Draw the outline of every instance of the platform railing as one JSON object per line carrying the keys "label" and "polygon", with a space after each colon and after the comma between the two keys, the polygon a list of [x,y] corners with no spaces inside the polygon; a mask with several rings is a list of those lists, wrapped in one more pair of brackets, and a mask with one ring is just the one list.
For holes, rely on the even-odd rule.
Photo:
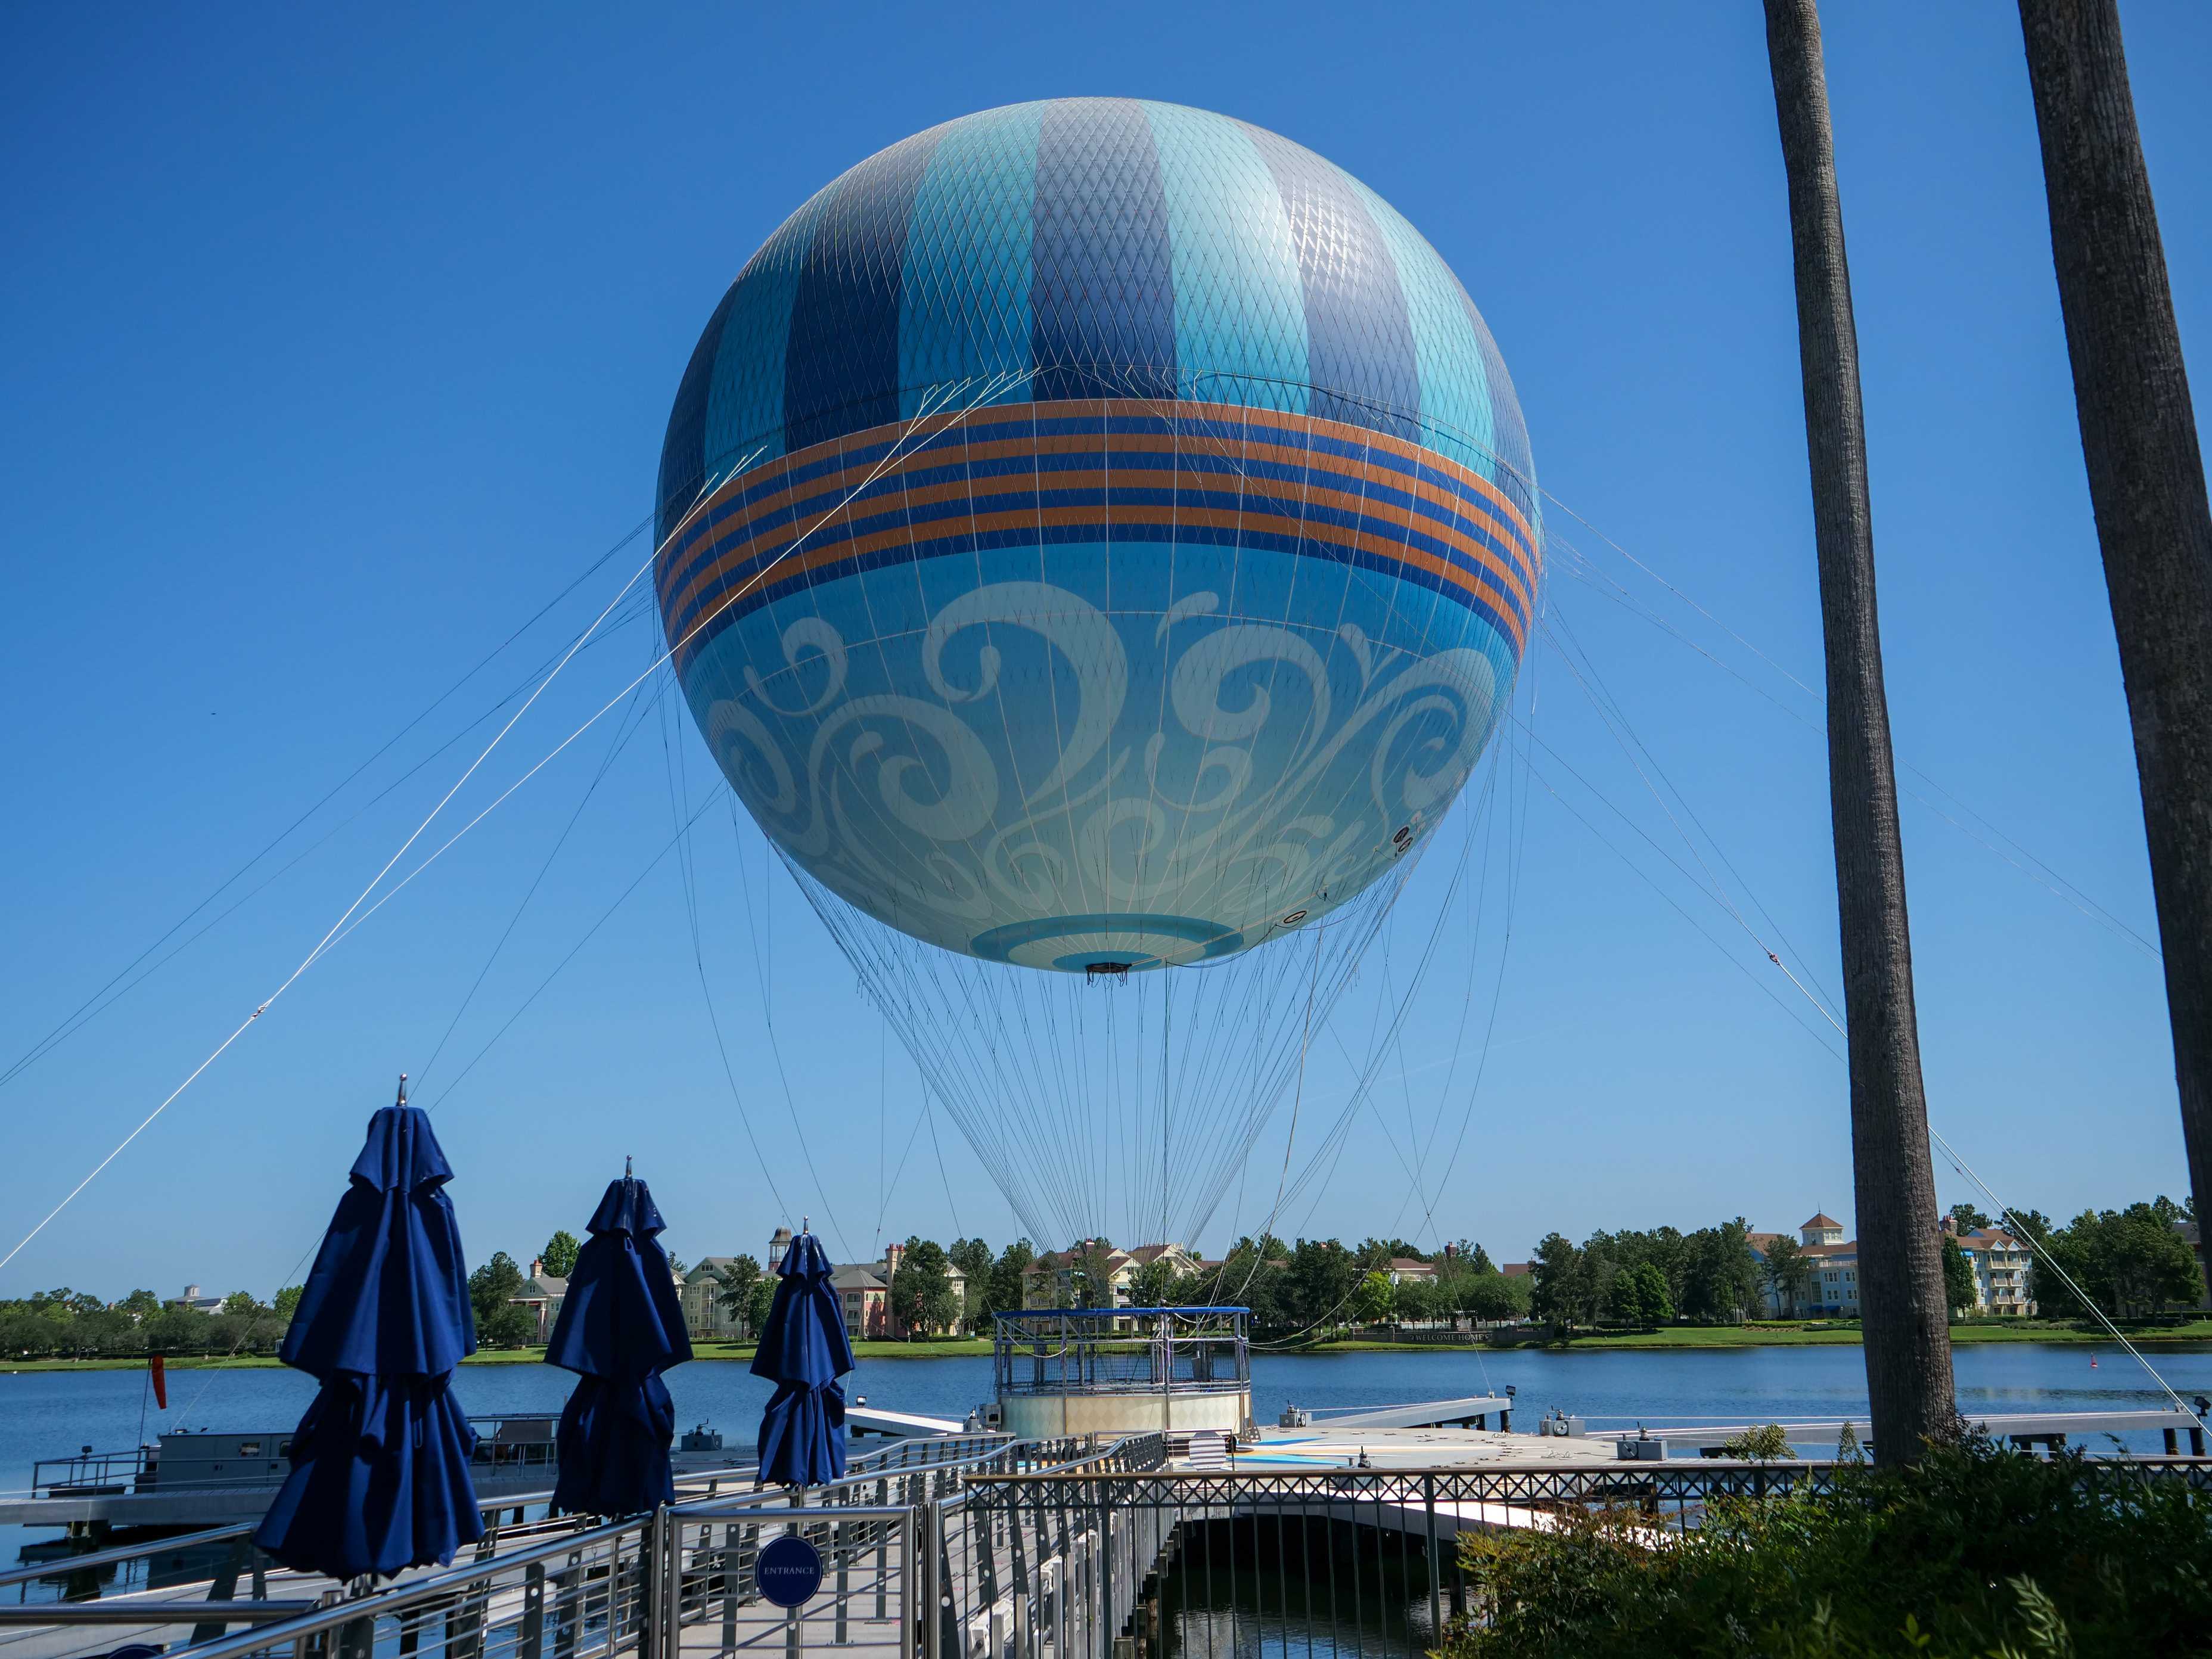
{"label": "platform railing", "polygon": [[[0,1659],[88,1659],[137,1641],[212,1659],[659,1659],[782,1645],[787,1658],[805,1646],[866,1647],[911,1659],[919,1646],[951,1659],[944,1641],[977,1594],[975,1535],[946,1520],[959,1512],[965,1481],[977,1474],[1158,1466],[1165,1453],[1153,1435],[1147,1455],[1132,1456],[1129,1442],[1101,1448],[1086,1439],[1017,1443],[1003,1436],[962,1436],[903,1443],[854,1460],[846,1478],[820,1487],[699,1493],[656,1514],[611,1522],[565,1516],[492,1528],[456,1566],[410,1573],[380,1589],[284,1573],[255,1554],[252,1599],[191,1585],[82,1601],[0,1607]],[[796,1530],[817,1546],[826,1571],[822,1593],[795,1615],[769,1607],[757,1582],[759,1551],[777,1535]],[[211,1528],[199,1542],[251,1553],[247,1528]],[[110,1565],[140,1552],[101,1552]]]}
{"label": "platform railing", "polygon": [[[175,1599],[196,1589],[205,1602],[226,1604],[191,1620],[211,1638],[225,1622],[242,1622],[253,1615],[241,1609],[268,1601],[272,1572],[281,1590],[304,1584],[304,1594],[319,1595],[330,1581],[288,1574],[253,1546],[250,1538],[258,1522],[241,1522],[0,1570],[0,1627],[23,1626],[27,1608],[129,1598],[138,1601],[157,1589]],[[878,1476],[939,1468],[1012,1468],[1013,1441],[1003,1434],[978,1434],[899,1440],[850,1458],[847,1480],[817,1491],[823,1503],[849,1503]],[[571,1534],[598,1523],[588,1518],[545,1515],[554,1492],[550,1486],[482,1503],[487,1543],[494,1553],[547,1536]],[[753,1469],[747,1466],[678,1476],[678,1502],[780,1502],[781,1493],[756,1491]],[[155,1568],[165,1560],[185,1563],[157,1588]],[[0,1659],[9,1659],[17,1651],[6,1628],[0,1628]]]}
{"label": "platform railing", "polygon": [[[1834,1462],[1687,1461],[1498,1467],[1195,1469],[1174,1466],[1166,1437],[1154,1432],[1102,1443],[977,1438],[932,1462],[860,1468],[825,1487],[701,1495],[653,1515],[614,1522],[542,1521],[492,1534],[450,1570],[413,1572],[381,1589],[266,1575],[250,1602],[199,1594],[0,1609],[0,1659],[86,1659],[139,1639],[199,1659],[731,1659],[744,1654],[796,1659],[806,1648],[871,1649],[870,1659],[1229,1659],[1312,1638],[1316,1649],[1409,1656],[1433,1649],[1452,1618],[1478,1612],[1458,1559],[1458,1534],[1468,1530],[1550,1529],[1571,1516],[1603,1510],[1658,1539],[1698,1523],[1713,1502],[1831,1488],[1839,1477]],[[824,1573],[818,1592],[795,1613],[769,1604],[758,1581],[762,1550],[794,1532],[815,1546]],[[2079,1479],[2094,1488],[2178,1479],[2212,1492],[2212,1458],[2156,1457],[2083,1462]]]}
{"label": "platform railing", "polygon": [[[1314,1651],[1419,1656],[1438,1647],[1451,1620],[1478,1612],[1456,1547],[1461,1532],[1553,1528],[1568,1516],[1603,1511],[1659,1539],[1698,1524],[1713,1502],[1832,1489],[1838,1469],[1834,1462],[1694,1461],[1559,1466],[1282,1470],[1104,1467],[972,1474],[947,1522],[967,1537],[947,1547],[982,1555],[976,1605],[963,1607],[962,1659],[1121,1659],[1174,1653],[1182,1659],[1224,1659],[1312,1644]],[[2180,1480],[2212,1492],[2212,1459],[2154,1458],[2084,1462],[2079,1479],[2092,1486]]]}

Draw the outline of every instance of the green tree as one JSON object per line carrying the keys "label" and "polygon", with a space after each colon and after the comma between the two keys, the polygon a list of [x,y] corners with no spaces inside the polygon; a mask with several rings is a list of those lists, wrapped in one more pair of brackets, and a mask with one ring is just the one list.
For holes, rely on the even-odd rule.
{"label": "green tree", "polygon": [[268,1311],[249,1291],[238,1291],[230,1293],[226,1297],[220,1311],[224,1314],[248,1317]]}
{"label": "green tree", "polygon": [[1742,1318],[1757,1300],[1758,1264],[1750,1249],[1747,1224],[1740,1218],[1720,1226],[1698,1230],[1684,1240],[1688,1259],[1680,1307],[1684,1316],[1707,1323],[1732,1322]]}
{"label": "green tree", "polygon": [[210,1322],[205,1316],[190,1309],[166,1307],[143,1322],[140,1328],[149,1352],[176,1352],[204,1350],[212,1346]]}
{"label": "green tree", "polygon": [[739,1254],[716,1273],[714,1292],[717,1305],[737,1324],[741,1338],[757,1330],[750,1317],[753,1291],[764,1278],[759,1261],[748,1254]]}
{"label": "green tree", "polygon": [[1036,1258],[1034,1248],[1026,1237],[1018,1238],[1001,1252],[989,1272],[985,1308],[987,1313],[1018,1311],[1024,1305],[1025,1274]]}
{"label": "green tree", "polygon": [[952,1328],[959,1320],[961,1307],[946,1270],[948,1263],[944,1249],[934,1243],[911,1237],[890,1288],[892,1313],[908,1339]]}
{"label": "green tree", "polygon": [[1498,1272],[1497,1267],[1486,1251],[1480,1243],[1476,1243],[1468,1255],[1469,1266],[1475,1273],[1486,1273]]}
{"label": "green tree", "polygon": [[1784,1234],[1769,1243],[1759,1267],[1760,1275],[1788,1316],[1795,1316],[1798,1297],[1802,1295],[1813,1275],[1813,1262],[1805,1255],[1798,1241]]}
{"label": "green tree", "polygon": [[1394,1304],[1395,1289],[1386,1273],[1373,1269],[1364,1274],[1351,1292],[1350,1303],[1352,1317],[1360,1324],[1376,1324],[1385,1322],[1390,1318]]}
{"label": "green tree", "polygon": [[502,1308],[511,1304],[524,1286],[524,1276],[519,1265],[505,1251],[498,1251],[469,1276],[469,1292],[480,1336],[484,1337],[492,1317]]}
{"label": "green tree", "polygon": [[743,1315],[744,1328],[756,1336],[765,1326],[772,1310],[777,1281],[775,1276],[763,1273],[755,1279],[745,1298]]}
{"label": "green tree", "polygon": [[1329,1326],[1346,1318],[1353,1292],[1361,1279],[1353,1254],[1335,1239],[1315,1240],[1299,1239],[1289,1255],[1285,1287],[1290,1311],[1299,1327]]}
{"label": "green tree", "polygon": [[1675,1317],[1668,1282],[1656,1263],[1647,1261],[1638,1265],[1633,1271],[1639,1321],[1644,1325],[1655,1327],[1670,1322]]}
{"label": "green tree", "polygon": [[1794,1449],[1786,1431],[1779,1424],[1769,1424],[1744,1430],[1723,1441],[1722,1450],[1729,1457],[1755,1462],[1776,1462],[1791,1457]]}
{"label": "green tree", "polygon": [[1954,1315],[1973,1307],[1977,1298],[1975,1278],[1972,1266],[1955,1237],[1945,1234],[1942,1242],[1942,1255],[1947,1305]]}
{"label": "green tree", "polygon": [[543,1271],[550,1276],[564,1279],[573,1274],[580,1247],[580,1241],[564,1228],[556,1231],[546,1243],[540,1254]]}
{"label": "green tree", "polygon": [[1131,1275],[1129,1291],[1131,1305],[1148,1307],[1170,1305],[1178,1273],[1174,1262],[1165,1255],[1161,1255],[1135,1269]]}
{"label": "green tree", "polygon": [[1540,1242],[1531,1261],[1534,1284],[1530,1308],[1536,1316],[1547,1322],[1557,1334],[1565,1334],[1571,1328],[1576,1314],[1583,1307],[1587,1275],[1582,1251],[1563,1235],[1554,1231]]}
{"label": "green tree", "polygon": [[1101,1238],[1085,1241],[1068,1251],[1070,1298],[1075,1307],[1088,1309],[1113,1307],[1115,1298],[1111,1279],[1113,1247],[1109,1240]]}
{"label": "green tree", "polygon": [[1398,1324],[1423,1323],[1450,1311],[1441,1279],[1432,1281],[1408,1275],[1393,1286],[1391,1316]]}
{"label": "green tree", "polygon": [[[2202,1282],[2192,1250],[2153,1203],[2137,1203],[2123,1211],[2084,1212],[2066,1227],[2048,1232],[2043,1242],[2049,1257],[2065,1270],[2091,1302],[2111,1316],[2130,1317],[2163,1313],[2169,1306],[2193,1304],[2202,1294]],[[2044,1258],[2037,1258],[2032,1270],[2032,1291],[2041,1313],[2062,1317],[2087,1317],[2091,1310]]]}
{"label": "green tree", "polygon": [[1967,1201],[1960,1201],[1953,1205],[1948,1212],[1960,1234],[1966,1234],[1987,1229],[1993,1224],[1990,1218]]}
{"label": "green tree", "polygon": [[304,1293],[304,1285],[291,1285],[280,1288],[273,1300],[272,1308],[281,1328],[288,1328]]}
{"label": "green tree", "polygon": [[117,1310],[128,1315],[135,1321],[141,1322],[161,1311],[162,1300],[151,1290],[139,1289],[134,1291],[115,1305]]}
{"label": "green tree", "polygon": [[989,1310],[989,1275],[994,1262],[991,1250],[981,1237],[957,1239],[947,1253],[949,1262],[960,1270],[964,1279],[961,1318],[963,1324],[971,1330],[980,1328]]}
{"label": "green tree", "polygon": [[537,1319],[530,1309],[518,1303],[508,1302],[493,1311],[489,1318],[479,1323],[479,1339],[487,1346],[507,1348],[530,1346],[538,1334]]}
{"label": "green tree", "polygon": [[1488,1322],[1502,1322],[1516,1317],[1528,1310],[1528,1277],[1510,1278],[1499,1273],[1471,1273],[1459,1299],[1460,1310],[1472,1318]]}

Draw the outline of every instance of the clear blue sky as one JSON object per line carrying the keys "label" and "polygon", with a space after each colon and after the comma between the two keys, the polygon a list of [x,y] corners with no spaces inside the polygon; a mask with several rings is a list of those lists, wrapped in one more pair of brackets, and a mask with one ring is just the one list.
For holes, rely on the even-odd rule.
{"label": "clear blue sky", "polygon": [[[807,193],[881,145],[964,111],[1043,95],[1121,93],[1211,106],[1279,131],[1344,164],[1408,214],[1464,277],[1512,366],[1547,488],[1776,664],[1818,685],[1819,637],[1780,167],[1758,5],[1726,6],[1279,8],[963,9],[597,8],[10,11],[1,27],[0,491],[5,511],[0,1065],[10,1062],[646,515],[668,403],[699,327],[739,264]],[[1865,371],[1889,686],[1899,754],[2141,934],[2154,933],[2131,755],[2075,428],[2018,29],[2007,7],[1832,7],[1828,62]],[[1516,1257],[1546,1231],[1850,1214],[1844,1074],[1735,921],[1601,801],[1701,875],[1556,644],[1537,646],[1505,783],[1527,809],[1496,1034],[1479,1096],[1467,1090],[1503,942],[1501,901],[1439,957],[1379,1109],[1467,1145],[1446,1189],[1415,1206],[1372,1119],[1282,1231],[1468,1236]],[[610,745],[595,730],[312,972],[0,1276],[0,1290],[276,1287],[316,1239],[369,1113],[404,1066],[437,1095],[669,837],[672,771],[704,788],[705,750],[661,706],[615,763],[444,1052],[430,1054]],[[2064,1213],[2185,1188],[2160,981],[2151,957],[1916,804],[1905,821],[1928,1088],[1936,1122],[2008,1198]],[[659,867],[437,1111],[471,1250],[528,1253],[635,1155],[687,1256],[757,1248],[782,1214],[759,1182],[712,1042],[674,862]],[[782,1185],[853,1255],[884,1234],[1010,1233],[1008,1212],[951,1129],[909,1140],[917,1085],[788,883],[713,812],[695,844],[706,963],[762,1144],[795,1164],[801,1121],[820,1177]],[[1733,868],[1706,857],[1760,933],[1835,985],[1832,878],[1818,703],[1557,508],[1553,615]],[[280,981],[457,774],[468,744],[446,750],[0,1096],[3,1251]],[[2212,320],[2212,12],[2187,0],[2131,0],[2123,12],[2182,327],[2207,392]],[[612,593],[645,551],[634,543],[310,823],[279,863],[483,712]],[[568,671],[452,810],[472,812],[653,659],[647,620],[630,616]],[[1717,947],[1546,787],[1640,859]],[[1409,898],[1409,941],[1443,891],[1437,857]],[[1321,1046],[1310,1097],[1326,1117],[1344,1082]],[[792,1099],[767,1059],[763,969]],[[1254,1152],[1254,1191],[1282,1164],[1280,1132]]]}

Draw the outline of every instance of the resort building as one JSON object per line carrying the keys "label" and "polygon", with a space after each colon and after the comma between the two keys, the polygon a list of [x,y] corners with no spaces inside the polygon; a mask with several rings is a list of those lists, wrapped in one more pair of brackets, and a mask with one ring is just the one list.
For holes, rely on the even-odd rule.
{"label": "resort building", "polygon": [[[1842,1224],[1821,1212],[1800,1226],[1800,1255],[1806,1260],[1807,1275],[1795,1299],[1795,1313],[1828,1316],[1855,1317],[1860,1313],[1856,1242],[1844,1239]],[[2025,1242],[1994,1227],[1959,1234],[1955,1221],[1947,1216],[1942,1224],[1944,1232],[1955,1237],[1975,1276],[1974,1312],[2001,1316],[2030,1316],[2035,1312],[2029,1284],[2030,1250]],[[1790,1299],[1775,1287],[1766,1287],[1764,1298],[1768,1316],[1783,1316],[1790,1310]],[[1747,1238],[1755,1257],[1764,1263],[1779,1233],[1751,1232]]]}
{"label": "resort building", "polygon": [[[1090,1241],[1073,1250],[1048,1252],[1037,1257],[1024,1273],[1023,1304],[1025,1309],[1070,1308],[1080,1304],[1085,1289],[1079,1279],[1086,1269],[1085,1257],[1093,1249]],[[1133,1288],[1138,1274],[1156,1263],[1165,1262],[1169,1274],[1177,1279],[1202,1271],[1200,1259],[1177,1243],[1144,1244],[1127,1250],[1108,1249],[1099,1268],[1110,1288],[1110,1306],[1124,1307],[1134,1305]],[[1098,1305],[1109,1305],[1102,1297]]]}
{"label": "resort building", "polygon": [[535,1345],[548,1344],[565,1297],[568,1279],[545,1273],[542,1258],[532,1258],[522,1287],[509,1300],[532,1312],[536,1323]]}
{"label": "resort building", "polygon": [[181,1297],[168,1299],[165,1304],[168,1308],[181,1309],[212,1315],[221,1312],[226,1297],[204,1295],[201,1285],[187,1284]]}
{"label": "resort building", "polygon": [[873,1267],[854,1263],[837,1267],[831,1276],[831,1287],[838,1296],[849,1338],[884,1339],[892,1334],[888,1281]]}
{"label": "resort building", "polygon": [[[1793,1298],[1775,1286],[1766,1285],[1762,1291],[1765,1315],[1771,1317],[1800,1315],[1856,1317],[1859,1311],[1856,1241],[1845,1241],[1842,1224],[1820,1211],[1799,1227],[1799,1253],[1805,1263],[1805,1274]],[[1755,1258],[1764,1264],[1774,1243],[1786,1234],[1753,1231],[1746,1239]]]}
{"label": "resort building", "polygon": [[1942,1231],[1956,1237],[1962,1253],[1974,1273],[1975,1291],[1974,1312],[2001,1316],[2031,1316],[2037,1310],[2030,1297],[2029,1272],[2032,1253],[2026,1243],[2001,1230],[1987,1228],[1957,1233],[1955,1220],[1946,1216]]}
{"label": "resort building", "polygon": [[736,1263],[737,1256],[712,1255],[704,1257],[681,1279],[678,1295],[687,1331],[694,1340],[732,1340],[744,1335],[744,1308],[724,1292],[720,1276]]}

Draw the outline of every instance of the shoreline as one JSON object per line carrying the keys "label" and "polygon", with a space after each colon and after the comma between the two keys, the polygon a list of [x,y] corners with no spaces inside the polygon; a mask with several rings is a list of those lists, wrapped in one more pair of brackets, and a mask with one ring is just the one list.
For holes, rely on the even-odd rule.
{"label": "shoreline", "polygon": [[[1255,1342],[1254,1354],[1319,1355],[1362,1353],[1474,1353],[1516,1351],[1594,1352],[1863,1346],[1858,1327],[1775,1323],[1728,1327],[1674,1327],[1644,1331],[1577,1334],[1564,1340],[1534,1331],[1507,1342],[1460,1345],[1348,1338],[1279,1349]],[[1984,1322],[1952,1327],[1954,1346],[2012,1342],[2118,1346],[2111,1334],[2099,1328],[2027,1322]],[[987,1339],[957,1339],[913,1342],[865,1340],[853,1344],[855,1358],[895,1360],[989,1356],[992,1349]],[[0,1374],[138,1370],[147,1363],[142,1357],[0,1360]],[[2212,1317],[2123,1334],[2137,1346],[2212,1346]],[[236,1357],[173,1357],[166,1362],[171,1370],[282,1369],[282,1362],[271,1354]],[[544,1349],[481,1351],[461,1362],[465,1365],[542,1364]],[[694,1346],[695,1359],[749,1362],[756,1351],[752,1344],[702,1342]]]}

